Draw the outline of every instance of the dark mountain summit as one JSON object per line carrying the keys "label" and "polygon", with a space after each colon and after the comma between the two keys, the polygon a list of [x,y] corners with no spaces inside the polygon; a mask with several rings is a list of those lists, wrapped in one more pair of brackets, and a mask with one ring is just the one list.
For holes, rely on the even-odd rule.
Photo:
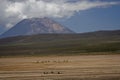
{"label": "dark mountain summit", "polygon": [[10,37],[14,36],[27,35],[42,34],[50,34],[48,33],[55,34],[63,34],[72,33],[74,32],[69,29],[64,27],[58,23],[48,18],[32,18],[30,19],[25,19],[20,22],[17,24],[12,28],[6,32],[1,36],[2,38],[5,37]]}

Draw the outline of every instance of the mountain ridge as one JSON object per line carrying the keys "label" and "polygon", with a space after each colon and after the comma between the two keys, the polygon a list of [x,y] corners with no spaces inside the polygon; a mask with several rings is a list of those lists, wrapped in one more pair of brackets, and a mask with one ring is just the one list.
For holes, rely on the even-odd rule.
{"label": "mountain ridge", "polygon": [[[27,39],[33,39],[40,40],[38,39],[42,40],[41,39],[47,40],[51,40],[52,38],[52,40],[56,39],[54,40],[59,39],[75,39],[90,38],[110,38],[115,37],[119,38],[120,36],[120,30],[102,30],[100,31],[89,32],[83,33],[79,33],[65,34],[42,34],[28,35],[24,35],[12,37],[9,37],[0,39],[0,43],[3,44],[1,43],[6,43],[6,42],[8,43],[13,40],[13,42],[15,42],[14,39],[19,42],[20,40],[22,43],[23,39],[22,41],[23,38],[26,43],[28,41],[26,40],[30,41]],[[3,42],[1,42],[2,40]],[[3,41],[7,41],[5,42]]]}

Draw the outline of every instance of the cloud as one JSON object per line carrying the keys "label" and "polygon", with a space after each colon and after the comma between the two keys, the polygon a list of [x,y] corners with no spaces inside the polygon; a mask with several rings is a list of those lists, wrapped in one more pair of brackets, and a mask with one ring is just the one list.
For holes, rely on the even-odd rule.
{"label": "cloud", "polygon": [[114,5],[120,4],[120,2],[117,1],[113,2],[106,2],[98,0],[94,1],[94,0],[93,1],[87,0],[0,0],[0,22],[3,26],[4,25],[8,28],[12,27],[14,25],[21,20],[26,18],[41,17],[45,17],[62,18],[69,17],[73,16],[76,12],[78,12],[91,9],[96,8],[103,8]]}

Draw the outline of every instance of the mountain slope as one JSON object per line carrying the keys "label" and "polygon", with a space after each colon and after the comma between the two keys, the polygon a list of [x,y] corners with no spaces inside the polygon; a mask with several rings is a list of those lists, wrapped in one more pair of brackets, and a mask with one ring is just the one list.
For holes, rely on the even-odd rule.
{"label": "mountain slope", "polygon": [[120,54],[120,30],[116,30],[114,31],[100,31],[87,33],[77,34],[43,34],[28,36],[21,36],[8,38],[0,39],[0,56],[13,55],[64,55],[75,54],[73,55],[80,54],[89,54],[99,52],[106,52],[110,53],[115,54],[115,53]]}
{"label": "mountain slope", "polygon": [[30,19],[25,19],[20,22],[17,24],[12,28],[6,32],[1,36],[2,38],[5,37],[10,37],[14,36],[27,35],[42,34],[55,33],[59,33],[57,34],[62,33],[62,34],[65,33],[72,33],[74,32],[69,29],[64,27],[58,23],[48,18],[32,18]]}
{"label": "mountain slope", "polygon": [[4,33],[5,29],[6,28],[0,25],[0,34]]}

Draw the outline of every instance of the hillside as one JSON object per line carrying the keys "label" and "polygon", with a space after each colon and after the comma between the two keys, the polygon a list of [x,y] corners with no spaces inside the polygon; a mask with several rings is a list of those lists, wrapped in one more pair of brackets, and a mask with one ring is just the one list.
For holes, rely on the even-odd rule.
{"label": "hillside", "polygon": [[10,55],[66,55],[73,54],[71,55],[80,54],[90,54],[94,52],[103,52],[118,53],[116,54],[120,53],[120,30],[115,30],[113,31],[99,31],[86,33],[78,34],[43,34],[28,36],[21,36],[8,38],[0,39],[0,54],[1,56]]}

